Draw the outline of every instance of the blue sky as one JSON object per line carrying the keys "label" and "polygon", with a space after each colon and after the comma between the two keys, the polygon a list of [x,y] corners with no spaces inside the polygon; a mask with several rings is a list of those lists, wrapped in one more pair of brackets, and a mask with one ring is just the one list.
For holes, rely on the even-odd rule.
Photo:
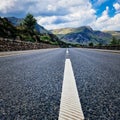
{"label": "blue sky", "polygon": [[97,30],[120,30],[120,0],[1,0],[0,5],[0,16],[3,17],[12,17],[12,16],[20,18],[24,18],[27,13],[32,13],[37,20],[38,23],[48,29],[55,29],[62,28],[71,27],[90,26],[94,29]]}

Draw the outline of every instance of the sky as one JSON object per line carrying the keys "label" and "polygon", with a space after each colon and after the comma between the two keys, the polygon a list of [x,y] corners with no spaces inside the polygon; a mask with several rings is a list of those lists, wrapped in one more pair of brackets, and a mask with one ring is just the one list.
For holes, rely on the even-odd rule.
{"label": "sky", "polygon": [[70,27],[90,26],[95,30],[120,30],[120,0],[0,0],[0,16],[3,17],[12,17],[23,18],[25,17],[27,13],[29,13],[33,14],[36,19],[38,23],[47,29],[51,30],[52,29],[56,29]]}

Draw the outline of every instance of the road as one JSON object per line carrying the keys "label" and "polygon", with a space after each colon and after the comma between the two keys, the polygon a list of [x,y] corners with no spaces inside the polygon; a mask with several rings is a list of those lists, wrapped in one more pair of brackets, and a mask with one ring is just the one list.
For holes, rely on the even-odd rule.
{"label": "road", "polygon": [[[23,53],[25,54],[20,53],[19,55],[14,54],[8,55],[2,55],[0,58],[0,120],[57,120],[59,115],[61,94],[62,90],[62,86],[64,73],[64,69],[66,56],[66,49],[49,49],[47,50],[40,50],[31,52]],[[69,57],[71,61],[74,73],[78,91],[82,107],[83,112],[86,120],[119,120],[120,118],[120,58],[120,54],[116,53],[85,49],[81,49],[69,48]]]}

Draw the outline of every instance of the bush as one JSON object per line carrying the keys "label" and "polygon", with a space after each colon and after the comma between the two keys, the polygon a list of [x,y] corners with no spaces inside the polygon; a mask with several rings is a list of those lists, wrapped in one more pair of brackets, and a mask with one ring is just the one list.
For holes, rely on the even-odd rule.
{"label": "bush", "polygon": [[93,47],[94,45],[91,41],[89,44],[90,47]]}

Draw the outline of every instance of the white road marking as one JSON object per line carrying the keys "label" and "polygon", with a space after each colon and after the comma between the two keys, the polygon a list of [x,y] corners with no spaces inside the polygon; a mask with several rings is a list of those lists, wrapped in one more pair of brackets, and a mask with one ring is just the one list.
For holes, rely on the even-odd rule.
{"label": "white road marking", "polygon": [[66,51],[66,54],[69,54],[68,48]]}
{"label": "white road marking", "polygon": [[77,89],[74,75],[70,59],[66,59],[65,64],[64,77],[62,90],[61,101],[60,107],[59,120],[84,120],[84,117],[80,102],[80,101]]}

